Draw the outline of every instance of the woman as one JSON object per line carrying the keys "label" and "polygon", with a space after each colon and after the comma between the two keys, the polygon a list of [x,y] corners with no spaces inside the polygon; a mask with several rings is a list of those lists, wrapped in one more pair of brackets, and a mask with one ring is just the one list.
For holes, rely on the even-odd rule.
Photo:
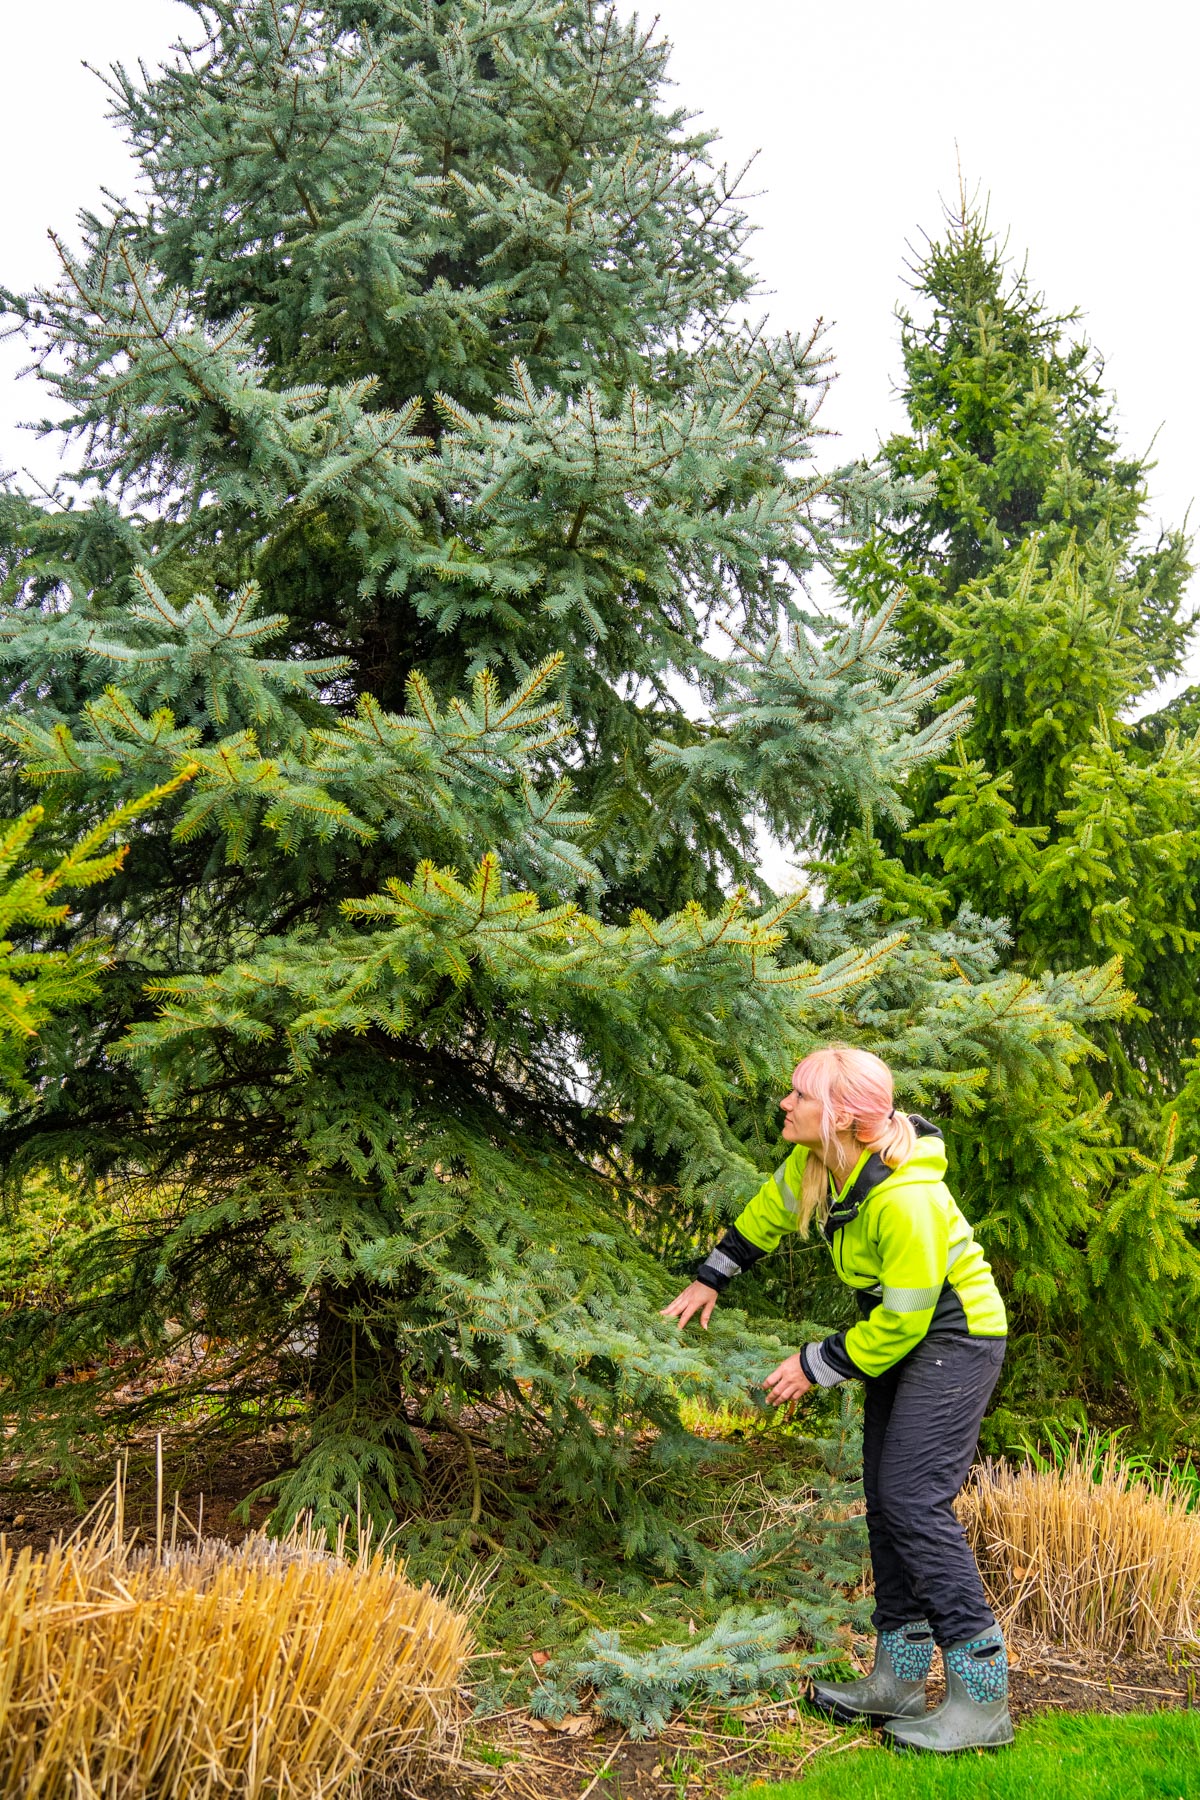
{"label": "woman", "polygon": [[[874,1572],[876,1645],[873,1671],[865,1680],[814,1683],[813,1700],[839,1718],[878,1721],[898,1744],[945,1752],[1012,1742],[1006,1650],[953,1504],[972,1465],[982,1418],[999,1374],[1005,1350],[1006,1314],[990,1268],[944,1180],[947,1154],[937,1127],[894,1109],[892,1074],[878,1056],[836,1043],[803,1058],[784,1101],[783,1139],[795,1147],[696,1271],[696,1279],[663,1311],[684,1326],[696,1313],[706,1329],[719,1293],[792,1230],[806,1236],[814,1215],[822,1227],[840,1277],[857,1293],[859,1322],[791,1355],[765,1381],[768,1398],[777,1405],[855,1377],[865,1383],[863,1458],[868,1532]],[[947,1688],[945,1702],[927,1714],[925,1692],[935,1642],[943,1651]]]}

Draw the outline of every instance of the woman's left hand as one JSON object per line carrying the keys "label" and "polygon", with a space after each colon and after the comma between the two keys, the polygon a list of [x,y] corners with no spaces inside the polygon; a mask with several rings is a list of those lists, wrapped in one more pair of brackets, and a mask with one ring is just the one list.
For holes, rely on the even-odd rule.
{"label": "woman's left hand", "polygon": [[769,1402],[776,1405],[801,1398],[813,1385],[804,1373],[799,1353],[788,1358],[765,1379],[764,1386]]}

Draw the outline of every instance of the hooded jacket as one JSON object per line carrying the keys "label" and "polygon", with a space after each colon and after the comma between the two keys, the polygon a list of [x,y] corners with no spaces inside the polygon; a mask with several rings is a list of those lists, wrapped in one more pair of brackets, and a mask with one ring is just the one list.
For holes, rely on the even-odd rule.
{"label": "hooded jacket", "polygon": [[[848,1378],[881,1375],[931,1332],[999,1339],[1007,1334],[1006,1312],[988,1262],[944,1180],[947,1150],[935,1126],[911,1114],[919,1138],[913,1152],[899,1168],[891,1169],[874,1153],[864,1151],[839,1194],[831,1185],[831,1205],[823,1227],[839,1277],[855,1291],[861,1316],[856,1325],[803,1348],[800,1357],[807,1377],[820,1386],[832,1386]],[[733,1276],[776,1247],[785,1233],[797,1229],[801,1186],[808,1150],[798,1145],[742,1211],[733,1228],[697,1269],[696,1278],[722,1292]]]}

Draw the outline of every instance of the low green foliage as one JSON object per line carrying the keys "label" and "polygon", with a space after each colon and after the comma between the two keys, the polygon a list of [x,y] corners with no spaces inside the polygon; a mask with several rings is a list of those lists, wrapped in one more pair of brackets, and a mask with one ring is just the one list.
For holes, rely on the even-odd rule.
{"label": "low green foliage", "polygon": [[[801,1420],[810,1435],[775,1414],[744,1415],[731,1426],[737,1437],[703,1444],[687,1469],[646,1459],[635,1479],[652,1489],[659,1519],[675,1536],[671,1573],[653,1556],[614,1556],[611,1541],[578,1521],[570,1534],[510,1502],[508,1518],[479,1537],[460,1513],[440,1523],[417,1518],[404,1526],[404,1551],[410,1571],[470,1575],[478,1547],[504,1551],[489,1581],[478,1633],[487,1653],[476,1666],[478,1708],[488,1712],[529,1699],[547,1717],[575,1710],[584,1697],[601,1712],[641,1730],[692,1701],[775,1689],[814,1643],[823,1662],[838,1654],[848,1622],[865,1627],[872,1602],[861,1596],[866,1557],[865,1524],[850,1511],[860,1499],[858,1403],[851,1390],[819,1398]],[[774,1654],[785,1639],[790,1649],[782,1659]]]}
{"label": "low green foliage", "polygon": [[712,1706],[755,1694],[778,1692],[794,1675],[801,1658],[780,1648],[795,1631],[795,1620],[783,1611],[765,1613],[751,1608],[732,1608],[721,1615],[711,1632],[681,1644],[669,1644],[638,1653],[623,1646],[619,1631],[589,1633],[577,1656],[548,1667],[530,1702],[535,1716],[556,1720],[579,1709],[581,1689],[592,1690],[594,1710],[624,1725],[634,1739],[661,1732],[673,1710],[691,1705]]}
{"label": "low green foliage", "polygon": [[1068,1800],[1173,1800],[1189,1800],[1200,1785],[1200,1718],[1188,1711],[1133,1715],[1047,1714],[1019,1727],[1015,1745],[1009,1749],[944,1757],[896,1753],[878,1745],[817,1758],[801,1781],[742,1785],[734,1790],[732,1800],[938,1800]]}
{"label": "low green foliage", "polygon": [[1200,1506],[1200,1470],[1192,1453],[1170,1462],[1128,1447],[1129,1429],[1124,1427],[1086,1432],[1049,1419],[1042,1424],[1034,1441],[1024,1439],[1010,1449],[1040,1472],[1063,1469],[1080,1463],[1089,1470],[1093,1481],[1100,1483],[1116,1461],[1130,1481],[1149,1487],[1153,1492],[1184,1501],[1190,1511]]}
{"label": "low green foliage", "polygon": [[83,1249],[94,1234],[120,1228],[104,1191],[81,1195],[40,1175],[27,1182],[20,1207],[6,1220],[0,1238],[0,1312],[32,1308],[62,1310],[78,1293],[75,1281]]}

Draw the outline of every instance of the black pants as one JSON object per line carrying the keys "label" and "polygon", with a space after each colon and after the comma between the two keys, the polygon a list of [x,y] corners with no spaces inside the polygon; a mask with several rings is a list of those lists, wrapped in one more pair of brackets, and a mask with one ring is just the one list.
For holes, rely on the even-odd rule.
{"label": "black pants", "polygon": [[863,1458],[868,1531],[874,1574],[876,1605],[873,1621],[878,1631],[895,1629],[925,1616],[940,1647],[964,1642],[993,1626],[978,1569],[952,1505],[972,1466],[981,1422],[1004,1359],[1005,1339],[929,1336],[884,1375],[865,1379]]}

